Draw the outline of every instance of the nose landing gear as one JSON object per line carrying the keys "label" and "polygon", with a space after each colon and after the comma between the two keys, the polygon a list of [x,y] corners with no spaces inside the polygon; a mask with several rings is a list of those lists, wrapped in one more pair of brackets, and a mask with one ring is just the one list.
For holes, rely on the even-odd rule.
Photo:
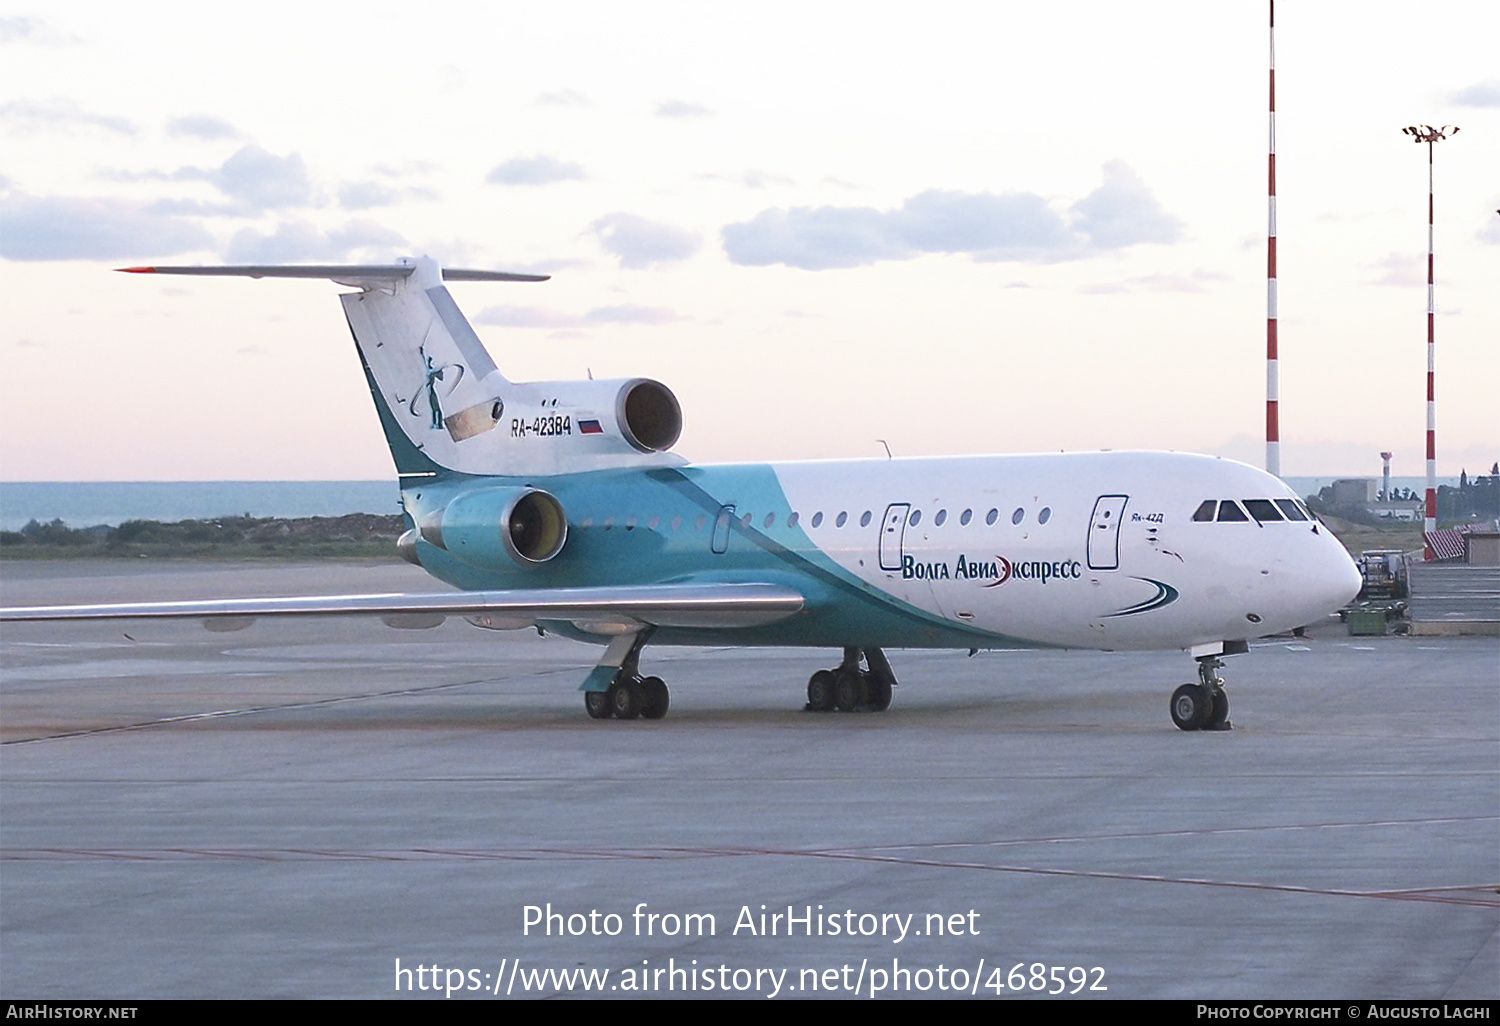
{"label": "nose landing gear", "polygon": [[1197,658],[1200,684],[1183,684],[1174,691],[1170,704],[1170,712],[1174,724],[1184,731],[1207,730],[1231,730],[1232,726],[1229,720],[1229,702],[1223,688],[1223,682],[1216,672],[1224,664],[1215,654]]}

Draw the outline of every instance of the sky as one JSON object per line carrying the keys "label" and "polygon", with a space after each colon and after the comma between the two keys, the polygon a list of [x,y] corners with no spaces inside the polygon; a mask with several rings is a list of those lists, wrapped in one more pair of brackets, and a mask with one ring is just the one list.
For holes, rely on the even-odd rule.
{"label": "sky", "polygon": [[[686,424],[676,451],[697,462],[863,457],[897,456],[1139,448],[1209,452],[1264,465],[1268,5],[1264,2],[925,3],[657,3],[439,4],[265,2],[237,7],[167,2],[0,4],[0,480],[373,479],[394,476],[331,282],[146,278],[110,270],[137,264],[369,262],[426,254],[449,266],[552,273],[546,284],[456,283],[449,288],[512,381],[653,376],[678,394]],[[1500,7],[1489,0],[1282,2],[1276,7],[1278,233],[1282,470],[1288,476],[1377,475],[1386,449],[1398,476],[1424,473],[1427,150],[1401,133],[1403,125],[1459,125],[1437,149],[1437,472],[1486,471],[1500,456]]]}

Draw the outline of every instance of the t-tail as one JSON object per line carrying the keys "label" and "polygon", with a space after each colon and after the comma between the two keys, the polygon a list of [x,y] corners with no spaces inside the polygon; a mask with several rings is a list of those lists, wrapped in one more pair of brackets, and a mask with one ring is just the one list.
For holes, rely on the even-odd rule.
{"label": "t-tail", "polygon": [[519,383],[505,378],[446,288],[444,281],[539,282],[549,276],[441,268],[435,260],[417,257],[388,265],[165,267],[125,268],[129,272],[254,277],[326,278],[360,290],[340,296],[403,488],[419,480],[460,476],[541,476],[607,468],[681,462],[667,453],[682,431],[680,404],[667,386],[645,378]]}

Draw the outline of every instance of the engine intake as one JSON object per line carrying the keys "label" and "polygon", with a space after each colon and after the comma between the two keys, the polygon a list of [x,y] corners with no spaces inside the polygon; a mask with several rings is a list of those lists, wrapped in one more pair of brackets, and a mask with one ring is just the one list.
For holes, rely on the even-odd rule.
{"label": "engine intake", "polygon": [[636,379],[626,383],[618,394],[616,416],[623,435],[632,446],[643,452],[660,452],[671,448],[680,437],[682,426],[681,408],[675,396],[666,385],[650,379]]}
{"label": "engine intake", "polygon": [[466,562],[479,566],[496,566],[506,560],[523,567],[538,565],[552,559],[562,550],[567,538],[566,516],[560,502],[548,492],[531,488],[491,488],[459,495],[443,508],[424,516],[418,526],[421,538]]}

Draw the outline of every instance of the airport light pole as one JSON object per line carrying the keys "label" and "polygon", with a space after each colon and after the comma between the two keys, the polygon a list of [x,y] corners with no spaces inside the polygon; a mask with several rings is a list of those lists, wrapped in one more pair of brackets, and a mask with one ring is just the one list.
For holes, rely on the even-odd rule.
{"label": "airport light pole", "polygon": [[1457,126],[1442,126],[1438,128],[1423,125],[1406,127],[1402,131],[1412,137],[1417,144],[1426,143],[1428,147],[1429,167],[1429,190],[1427,246],[1427,370],[1426,393],[1426,485],[1424,531],[1424,561],[1436,559],[1430,535],[1437,529],[1435,453],[1435,302],[1434,275],[1434,196],[1433,149],[1436,142],[1445,140],[1460,131]]}
{"label": "airport light pole", "polygon": [[1274,476],[1280,477],[1278,316],[1276,240],[1277,242],[1275,154],[1275,59],[1274,36],[1274,0],[1269,0],[1269,125],[1268,172],[1267,323],[1266,471]]}

